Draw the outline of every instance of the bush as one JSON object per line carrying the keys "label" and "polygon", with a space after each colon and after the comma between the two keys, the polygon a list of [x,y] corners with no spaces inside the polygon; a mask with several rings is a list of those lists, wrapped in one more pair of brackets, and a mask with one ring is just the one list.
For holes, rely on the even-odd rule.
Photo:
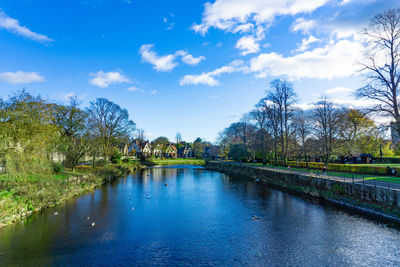
{"label": "bush", "polygon": [[107,161],[103,159],[100,159],[95,162],[95,167],[104,167],[107,163]]}
{"label": "bush", "polygon": [[117,152],[114,152],[111,156],[110,158],[111,162],[115,164],[120,163],[121,163],[121,154]]}
{"label": "bush", "polygon": [[53,163],[52,167],[53,169],[53,171],[55,174],[59,174],[63,172],[64,170],[64,166],[62,164],[58,163]]}
{"label": "bush", "polygon": [[[386,166],[371,166],[369,165],[365,166],[346,164],[333,164],[329,163],[327,168],[329,172],[330,171],[346,172],[353,173],[363,174],[386,175],[388,174],[388,170]],[[287,161],[287,165],[293,167],[306,168],[306,162]],[[323,169],[324,165],[324,163],[314,162],[309,162],[308,164],[308,168],[313,169]],[[278,165],[283,165],[283,161],[278,161]],[[397,168],[391,168],[394,169],[397,171]]]}
{"label": "bush", "polygon": [[129,158],[126,158],[122,159],[122,162],[125,163],[129,163],[130,161],[130,159]]}

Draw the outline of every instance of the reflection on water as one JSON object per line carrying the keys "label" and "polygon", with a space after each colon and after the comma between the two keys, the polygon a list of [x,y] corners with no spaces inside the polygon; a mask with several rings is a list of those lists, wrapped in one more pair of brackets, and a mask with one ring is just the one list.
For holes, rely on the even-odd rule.
{"label": "reflection on water", "polygon": [[[70,201],[62,206],[50,209],[0,231],[0,265],[78,265],[82,266],[97,265],[107,266],[116,265],[177,265],[181,264],[202,265],[230,265],[317,266],[342,266],[355,265],[378,266],[400,266],[400,231],[395,228],[303,199],[246,179],[233,177],[199,168],[178,166],[165,168],[149,168],[136,175],[117,180],[91,193]],[[260,220],[253,220],[253,215],[259,216]]]}

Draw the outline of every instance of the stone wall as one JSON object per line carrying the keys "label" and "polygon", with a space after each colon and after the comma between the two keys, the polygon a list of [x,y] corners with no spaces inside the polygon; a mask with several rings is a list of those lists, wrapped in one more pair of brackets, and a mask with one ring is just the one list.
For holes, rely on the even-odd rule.
{"label": "stone wall", "polygon": [[302,174],[286,170],[266,168],[246,165],[241,165],[237,163],[232,163],[213,161],[206,162],[206,168],[230,174],[243,176],[254,179],[259,179],[267,183],[283,188],[313,196],[329,200],[338,200],[346,202],[351,206],[358,205],[363,209],[372,207],[375,210],[382,211],[391,215],[398,217],[400,209],[400,191],[379,187],[354,183],[331,179],[327,179],[314,174]]}

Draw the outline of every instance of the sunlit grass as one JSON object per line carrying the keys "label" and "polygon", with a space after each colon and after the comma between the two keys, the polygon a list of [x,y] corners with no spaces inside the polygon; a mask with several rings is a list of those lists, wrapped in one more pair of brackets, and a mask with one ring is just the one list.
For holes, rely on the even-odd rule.
{"label": "sunlit grass", "polygon": [[149,159],[157,165],[203,165],[205,164],[205,160],[199,159],[181,159],[177,158],[179,159]]}

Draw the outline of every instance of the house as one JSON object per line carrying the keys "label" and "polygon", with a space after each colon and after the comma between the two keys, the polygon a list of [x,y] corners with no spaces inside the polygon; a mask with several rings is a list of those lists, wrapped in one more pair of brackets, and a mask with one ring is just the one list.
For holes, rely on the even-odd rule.
{"label": "house", "polygon": [[192,149],[188,146],[184,146],[186,147],[182,147],[178,149],[178,157],[183,158],[188,158],[192,157]]}
{"label": "house", "polygon": [[152,148],[150,143],[148,142],[147,141],[142,150],[142,157],[146,157],[145,158],[153,156],[152,155]]}
{"label": "house", "polygon": [[177,151],[176,147],[170,144],[165,151],[165,157],[168,158],[176,158],[177,156]]}
{"label": "house", "polygon": [[141,153],[142,151],[141,146],[137,143],[139,142],[134,141],[131,145],[128,150],[128,155],[131,156],[136,156],[134,157],[139,158],[141,157]]}
{"label": "house", "polygon": [[344,164],[348,163],[351,164],[368,164],[373,163],[372,160],[373,156],[371,154],[367,153],[362,153],[360,154],[347,157],[344,156],[340,157],[340,162]]}
{"label": "house", "polygon": [[163,145],[161,144],[157,144],[153,151],[153,156],[156,158],[161,158],[163,154]]}

